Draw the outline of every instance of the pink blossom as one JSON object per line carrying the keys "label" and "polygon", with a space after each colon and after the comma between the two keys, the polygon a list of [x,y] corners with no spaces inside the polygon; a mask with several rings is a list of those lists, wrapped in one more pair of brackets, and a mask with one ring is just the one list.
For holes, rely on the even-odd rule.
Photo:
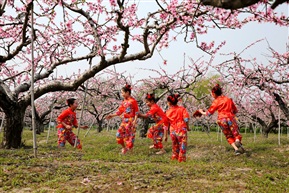
{"label": "pink blossom", "polygon": [[192,32],[190,38],[191,40],[195,38],[195,34],[196,33]]}
{"label": "pink blossom", "polygon": [[117,4],[116,5],[116,0],[109,0],[111,6],[116,6]]}
{"label": "pink blossom", "polygon": [[66,24],[66,26],[68,29],[72,29],[72,20],[69,20]]}

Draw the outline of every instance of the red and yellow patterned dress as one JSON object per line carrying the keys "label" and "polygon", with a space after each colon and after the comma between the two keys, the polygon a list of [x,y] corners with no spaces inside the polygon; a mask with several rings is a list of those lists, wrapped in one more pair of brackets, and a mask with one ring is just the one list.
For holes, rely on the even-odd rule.
{"label": "red and yellow patterned dress", "polygon": [[187,141],[187,124],[189,120],[189,114],[185,108],[177,105],[173,106],[171,106],[166,113],[167,117],[168,117],[170,125],[170,135],[172,142],[172,155],[171,159],[174,160],[178,160],[179,162],[186,161]]}
{"label": "red and yellow patterned dress", "polygon": [[220,127],[226,138],[229,144],[230,144],[234,143],[237,139],[241,142],[242,137],[239,132],[239,129],[235,115],[237,113],[237,109],[232,99],[222,95],[216,98],[213,102],[209,109],[207,110],[206,115],[210,116],[216,111],[218,112],[218,116],[217,123]]}
{"label": "red and yellow patterned dress", "polygon": [[134,144],[136,128],[133,126],[133,122],[135,118],[136,115],[138,114],[139,110],[137,102],[133,97],[129,97],[128,99],[125,99],[119,107],[117,112],[116,113],[117,115],[122,117],[122,121],[116,135],[117,143],[120,144],[124,145],[127,149],[129,149],[133,148]]}
{"label": "red and yellow patterned dress", "polygon": [[156,104],[153,104],[150,108],[150,110],[145,114],[150,118],[152,118],[155,122],[156,124],[150,128],[149,129],[147,135],[147,137],[152,139],[153,140],[153,144],[155,149],[162,149],[163,147],[162,141],[163,139],[164,134],[164,130],[167,129],[168,124],[168,120],[165,114],[161,108]]}

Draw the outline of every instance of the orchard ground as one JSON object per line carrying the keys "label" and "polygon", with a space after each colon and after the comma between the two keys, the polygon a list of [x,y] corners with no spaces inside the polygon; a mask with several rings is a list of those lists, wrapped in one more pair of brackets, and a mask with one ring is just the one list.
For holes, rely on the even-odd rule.
{"label": "orchard ground", "polygon": [[24,147],[20,149],[6,150],[0,149],[1,158],[0,183],[0,192],[18,193],[31,192],[47,193],[84,192],[171,192],[228,192],[232,193],[236,192],[289,192],[289,175],[288,171],[289,161],[289,140],[287,134],[281,135],[281,143],[279,147],[277,134],[270,134],[268,139],[263,138],[259,133],[255,139],[253,133],[242,133],[244,146],[247,152],[239,156],[235,156],[232,149],[222,136],[214,132],[189,131],[188,143],[187,162],[181,163],[170,160],[171,152],[171,143],[170,138],[165,145],[166,153],[162,155],[155,155],[155,151],[148,148],[151,144],[151,140],[144,138],[140,138],[137,134],[134,151],[124,155],[120,154],[121,147],[115,143],[115,131],[104,131],[98,134],[94,129],[84,138],[85,131],[80,131],[80,138],[83,143],[83,151],[75,149],[67,143],[65,149],[58,149],[56,131],[52,131],[48,143],[46,143],[47,132],[37,135],[38,151],[38,158],[34,158],[32,144],[32,131],[25,129],[23,135]]}

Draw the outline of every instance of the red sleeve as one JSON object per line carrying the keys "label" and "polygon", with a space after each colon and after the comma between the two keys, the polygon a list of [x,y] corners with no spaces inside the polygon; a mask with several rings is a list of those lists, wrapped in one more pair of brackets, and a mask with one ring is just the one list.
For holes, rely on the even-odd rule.
{"label": "red sleeve", "polygon": [[140,113],[139,112],[139,110],[138,105],[136,100],[135,99],[133,103],[133,107],[134,109],[136,114]]}
{"label": "red sleeve", "polygon": [[151,117],[156,114],[156,113],[158,110],[159,109],[155,107],[157,106],[152,106],[148,112],[145,114],[150,117]]}
{"label": "red sleeve", "polygon": [[184,120],[188,120],[189,118],[189,114],[185,108],[183,108],[183,118]]}
{"label": "red sleeve", "polygon": [[125,108],[122,102],[121,105],[119,107],[117,112],[116,113],[118,116],[122,114],[125,110]]}
{"label": "red sleeve", "polygon": [[168,109],[165,114],[166,114],[166,115],[170,122],[172,119],[172,110],[170,109]]}
{"label": "red sleeve", "polygon": [[218,101],[216,100],[214,100],[212,104],[208,110],[207,109],[206,115],[210,115],[214,114],[214,113],[218,108]]}

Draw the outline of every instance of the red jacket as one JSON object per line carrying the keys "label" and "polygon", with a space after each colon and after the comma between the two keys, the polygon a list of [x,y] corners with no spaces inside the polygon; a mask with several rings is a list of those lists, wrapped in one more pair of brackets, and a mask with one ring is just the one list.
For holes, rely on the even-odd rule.
{"label": "red jacket", "polygon": [[231,98],[229,98],[225,96],[221,95],[222,96],[218,96],[213,102],[209,109],[207,110],[206,114],[210,116],[211,115],[216,111],[218,111],[218,119],[226,118],[230,118],[234,117],[237,112],[237,109],[234,103]]}
{"label": "red jacket", "polygon": [[72,108],[69,108],[65,110],[58,116],[57,120],[58,124],[57,128],[66,128],[62,125],[62,121],[63,122],[68,125],[72,126],[76,126],[77,127],[78,125],[76,117],[76,113],[75,112],[70,109]]}
{"label": "red jacket", "polygon": [[124,100],[120,106],[119,107],[117,112],[115,113],[119,116],[123,114],[123,117],[126,118],[131,118],[135,117],[136,114],[138,114],[138,110],[139,111],[137,102],[134,98],[130,97],[130,98]]}
{"label": "red jacket", "polygon": [[189,120],[189,114],[185,108],[181,106],[175,105],[177,106],[172,106],[167,110],[166,114],[169,120],[170,126],[170,131],[177,130],[185,128],[187,128],[187,123]]}

